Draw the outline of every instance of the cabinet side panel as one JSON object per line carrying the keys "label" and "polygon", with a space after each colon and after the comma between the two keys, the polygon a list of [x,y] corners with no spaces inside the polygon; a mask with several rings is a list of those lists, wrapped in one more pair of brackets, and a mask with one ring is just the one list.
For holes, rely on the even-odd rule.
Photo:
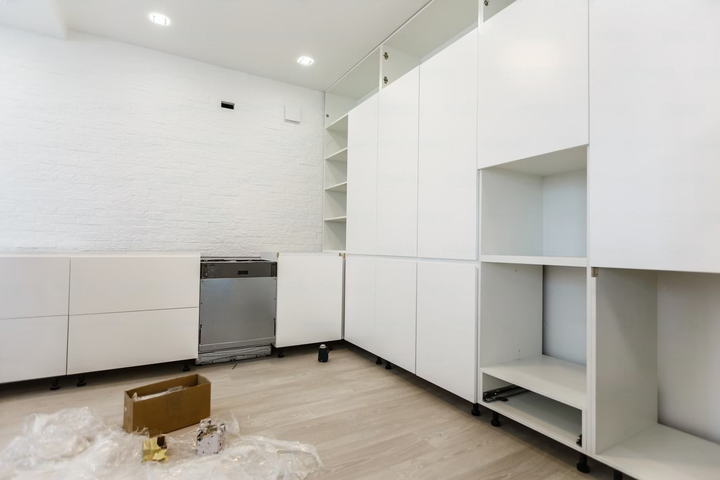
{"label": "cabinet side panel", "polygon": [[348,255],[346,261],[345,314],[345,329],[344,338],[349,342],[373,353],[379,354],[377,336],[375,325],[376,321],[376,262],[375,258]]}

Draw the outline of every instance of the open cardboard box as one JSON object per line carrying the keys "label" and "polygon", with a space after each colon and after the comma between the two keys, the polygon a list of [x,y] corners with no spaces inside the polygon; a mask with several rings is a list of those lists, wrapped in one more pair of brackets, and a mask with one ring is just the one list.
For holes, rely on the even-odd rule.
{"label": "open cardboard box", "polygon": [[[194,374],[148,385],[125,391],[124,396],[124,430],[130,433],[147,429],[150,436],[166,433],[195,424],[210,416],[211,410],[211,381],[200,375]],[[143,400],[133,400],[133,394],[137,393],[138,397],[164,392],[173,387],[184,386],[188,388],[156,397]]]}

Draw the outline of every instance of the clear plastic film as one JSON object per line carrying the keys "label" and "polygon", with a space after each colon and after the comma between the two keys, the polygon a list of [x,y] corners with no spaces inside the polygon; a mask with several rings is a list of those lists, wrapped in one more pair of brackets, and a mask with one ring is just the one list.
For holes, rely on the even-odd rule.
{"label": "clear plastic film", "polygon": [[195,448],[197,431],[193,429],[182,434],[166,434],[168,446],[168,461],[161,463],[154,462],[142,463],[142,442],[147,436],[126,433],[121,427],[108,424],[100,414],[87,408],[63,410],[53,414],[36,414],[27,418],[22,435],[14,439],[0,454],[0,480],[19,479],[85,480],[108,479],[136,479],[159,480],[171,479],[216,480],[234,479],[267,480],[281,479],[286,480],[303,479],[323,466],[315,448],[307,444],[270,439],[265,437],[240,435],[238,422],[232,414],[211,416],[213,423],[226,423],[225,446],[217,455],[197,456]]}

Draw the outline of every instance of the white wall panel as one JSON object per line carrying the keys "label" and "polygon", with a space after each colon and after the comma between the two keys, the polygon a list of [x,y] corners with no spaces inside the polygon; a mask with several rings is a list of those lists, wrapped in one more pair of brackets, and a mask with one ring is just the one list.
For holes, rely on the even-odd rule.
{"label": "white wall panel", "polygon": [[470,264],[434,263],[418,261],[417,294],[417,375],[471,402],[476,401],[476,345],[477,341],[476,322],[477,266]]}
{"label": "white wall panel", "polygon": [[514,2],[493,18],[479,25],[478,81],[479,85],[478,168],[490,166],[587,144],[588,140],[588,0],[523,0]]}
{"label": "white wall panel", "polygon": [[377,255],[416,256],[417,252],[418,123],[419,87],[419,68],[415,68],[380,92],[378,147],[377,220]]}
{"label": "white wall panel", "polygon": [[68,339],[67,373],[72,374],[198,358],[199,308],[70,316]]}
{"label": "white wall panel", "polygon": [[281,253],[278,260],[276,336],[275,347],[282,347],[336,340],[342,339],[343,299],[343,257],[336,254],[289,254]]}
{"label": "white wall panel", "polygon": [[477,259],[477,176],[476,172],[477,152],[477,31],[474,30],[420,66],[419,148],[418,185],[418,256],[428,258]]}
{"label": "white wall panel", "polygon": [[376,225],[377,209],[378,116],[379,96],[375,94],[349,113],[349,119],[347,167],[348,188],[347,197],[347,225],[346,248],[348,253],[374,254],[376,251],[377,229]]}
{"label": "white wall panel", "polygon": [[15,319],[0,319],[0,383],[66,375],[66,367],[68,315],[61,316]]}

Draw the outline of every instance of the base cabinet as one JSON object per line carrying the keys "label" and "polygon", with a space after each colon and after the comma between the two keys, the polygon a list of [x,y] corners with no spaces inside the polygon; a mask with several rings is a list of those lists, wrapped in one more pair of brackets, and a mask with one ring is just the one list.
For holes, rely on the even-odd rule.
{"label": "base cabinet", "polygon": [[0,320],[0,383],[66,375],[66,367],[68,315],[60,316]]}

